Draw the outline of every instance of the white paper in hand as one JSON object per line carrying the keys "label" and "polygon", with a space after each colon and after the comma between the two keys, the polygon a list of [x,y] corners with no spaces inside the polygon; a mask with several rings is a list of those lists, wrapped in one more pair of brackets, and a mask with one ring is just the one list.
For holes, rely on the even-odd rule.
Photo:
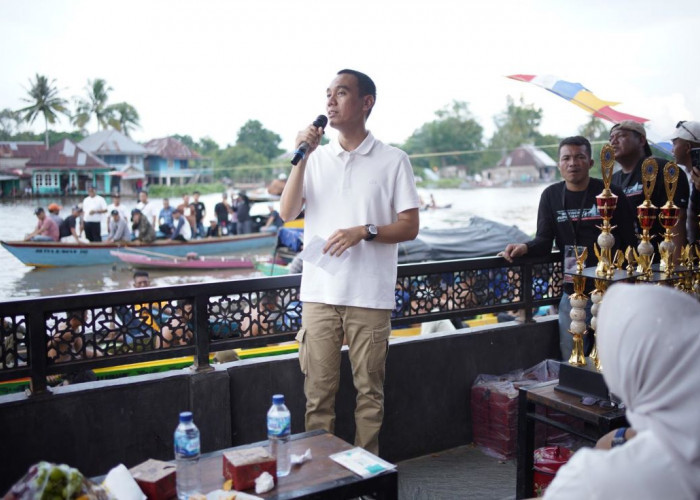
{"label": "white paper in hand", "polygon": [[317,266],[332,275],[334,275],[341,269],[343,264],[349,256],[350,249],[346,250],[339,256],[333,256],[329,253],[323,254],[323,249],[327,241],[315,234],[309,243],[305,245],[303,250],[299,255],[302,260]]}

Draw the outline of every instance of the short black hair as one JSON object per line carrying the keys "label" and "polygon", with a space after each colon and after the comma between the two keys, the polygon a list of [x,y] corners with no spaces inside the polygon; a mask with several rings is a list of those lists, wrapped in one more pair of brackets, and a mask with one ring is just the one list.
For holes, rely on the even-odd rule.
{"label": "short black hair", "polygon": [[[375,84],[371,78],[367,75],[361,72],[355,70],[349,69],[343,69],[338,71],[337,75],[346,74],[355,76],[358,82],[359,95],[362,97],[369,95],[373,97],[376,105],[376,88]],[[368,110],[367,116],[369,116],[372,109]]]}
{"label": "short black hair", "polygon": [[135,279],[138,277],[144,277],[149,278],[149,274],[147,271],[141,270],[136,270],[133,274],[133,279]]}
{"label": "short black hair", "polygon": [[592,158],[592,148],[590,142],[585,137],[581,136],[571,136],[563,139],[559,144],[558,151],[558,155],[560,152],[562,147],[567,145],[578,146],[584,146],[588,154],[589,159]]}
{"label": "short black hair", "polygon": [[193,191],[193,194],[195,195],[199,195],[202,194],[198,191]]}

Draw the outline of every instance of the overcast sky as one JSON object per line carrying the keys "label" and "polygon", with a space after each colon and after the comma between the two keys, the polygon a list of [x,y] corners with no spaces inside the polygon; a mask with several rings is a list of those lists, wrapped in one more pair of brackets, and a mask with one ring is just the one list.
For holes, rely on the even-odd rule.
{"label": "overcast sky", "polygon": [[[21,100],[36,72],[56,80],[64,98],[82,95],[88,79],[104,78],[113,89],[109,102],[129,101],[140,112],[142,128],[132,134],[138,142],[177,133],[190,135],[196,140],[207,135],[223,146],[235,143],[237,130],[251,118],[283,137],[282,148],[291,149],[297,132],[325,110],[325,90],[339,68],[354,68],[369,74],[378,86],[378,100],[367,126],[384,142],[402,143],[425,122],[435,119],[434,112],[454,100],[467,101],[488,138],[494,131],[493,116],[504,110],[508,94],[544,109],[541,132],[572,136],[588,118],[586,112],[539,87],[505,78],[509,74],[549,74],[584,85],[602,99],[622,102],[615,109],[648,118],[649,138],[658,141],[666,139],[679,119],[700,119],[700,45],[694,35],[700,27],[698,0],[570,1],[367,0],[341,1],[246,0],[216,1],[90,0],[0,0],[0,109],[26,106]],[[66,118],[56,129],[72,130]],[[36,120],[34,131],[43,131],[43,120]]]}

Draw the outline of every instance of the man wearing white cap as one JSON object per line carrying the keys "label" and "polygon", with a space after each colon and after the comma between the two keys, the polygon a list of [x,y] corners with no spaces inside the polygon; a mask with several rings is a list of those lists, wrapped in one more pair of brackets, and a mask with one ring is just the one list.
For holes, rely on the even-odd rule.
{"label": "man wearing white cap", "polygon": [[[644,201],[643,185],[641,171],[642,164],[645,159],[652,156],[652,152],[646,137],[646,132],[642,124],[631,120],[624,120],[611,128],[609,141],[614,150],[615,159],[623,168],[612,176],[612,184],[621,187],[634,209]],[[686,244],[686,211],[688,206],[689,190],[689,184],[686,175],[679,175],[674,200],[675,205],[681,208],[679,220],[673,230],[674,234],[675,256],[677,260],[682,246]],[[658,208],[662,207],[668,200],[665,190],[663,169],[667,162],[662,158],[654,157],[659,167],[655,185],[650,201]],[[664,229],[657,219],[650,233],[656,236],[652,241],[656,247],[663,239]],[[655,259],[657,262],[661,254],[655,248]]]}
{"label": "man wearing white cap", "polygon": [[673,142],[672,153],[677,164],[684,167],[689,179],[695,185],[692,187],[687,214],[687,220],[686,224],[687,234],[687,238],[690,243],[695,243],[700,235],[698,224],[698,215],[700,211],[700,165],[696,165],[695,169],[692,168],[691,149],[700,148],[700,122],[696,121],[679,121],[671,136],[672,144]]}

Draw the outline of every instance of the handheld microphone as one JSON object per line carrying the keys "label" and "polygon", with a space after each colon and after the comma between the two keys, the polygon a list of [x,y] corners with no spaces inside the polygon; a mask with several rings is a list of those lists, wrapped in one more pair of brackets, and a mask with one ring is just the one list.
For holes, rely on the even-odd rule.
{"label": "handheld microphone", "polygon": [[[308,143],[304,141],[300,144],[298,148],[294,153],[294,155],[291,161],[291,165],[297,165],[299,161],[305,158],[309,148],[310,147]],[[314,126],[318,128],[319,127],[325,128],[327,124],[328,120],[325,115],[319,115],[313,123]]]}

